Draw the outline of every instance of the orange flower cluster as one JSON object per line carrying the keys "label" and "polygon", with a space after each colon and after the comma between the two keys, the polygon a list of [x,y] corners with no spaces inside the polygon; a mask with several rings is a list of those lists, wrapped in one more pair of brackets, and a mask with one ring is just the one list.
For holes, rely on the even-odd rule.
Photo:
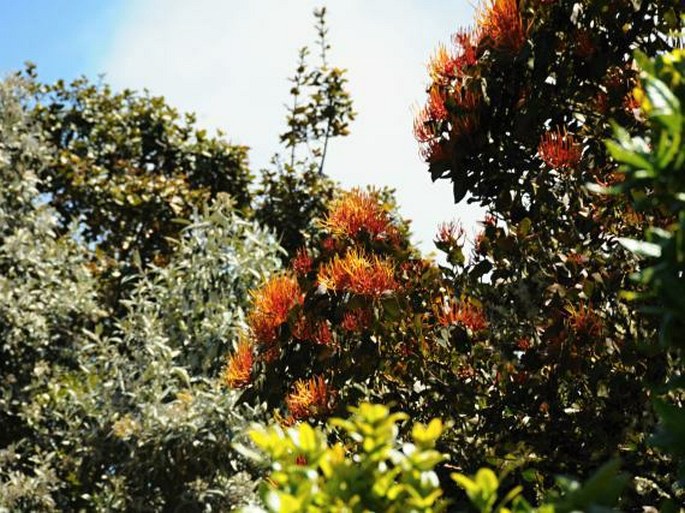
{"label": "orange flower cluster", "polygon": [[238,389],[246,387],[251,381],[254,353],[254,347],[251,341],[247,339],[242,339],[235,352],[229,358],[223,372],[223,380],[225,384],[231,388]]}
{"label": "orange flower cluster", "polygon": [[584,336],[588,338],[598,338],[601,334],[603,330],[603,323],[601,317],[590,307],[582,303],[576,308],[570,306],[567,310],[569,314],[569,325],[577,335]]}
{"label": "orange flower cluster", "polygon": [[577,141],[573,135],[566,132],[566,130],[557,129],[548,131],[544,134],[538,147],[538,153],[541,159],[549,166],[555,169],[570,169],[576,167],[581,160],[582,152],[582,145]]}
{"label": "orange flower cluster", "polygon": [[436,121],[445,121],[449,116],[445,103],[445,98],[441,89],[437,87],[433,87],[430,91],[427,106],[427,113],[429,118]]}
{"label": "orange flower cluster", "polygon": [[294,383],[292,391],[285,399],[286,405],[294,420],[300,420],[310,418],[319,418],[328,415],[332,410],[334,405],[336,394],[335,390],[325,382],[322,376],[317,376],[307,380],[298,380]]}
{"label": "orange flower cluster", "polygon": [[513,53],[519,52],[526,42],[530,25],[525,25],[522,19],[518,0],[489,0],[481,6],[477,15],[477,24],[480,30],[482,40],[495,49],[502,51]]}
{"label": "orange flower cluster", "polygon": [[351,248],[342,259],[338,254],[330,261],[319,269],[318,282],[327,289],[339,292],[350,292],[358,295],[378,297],[387,292],[396,290],[398,285],[394,277],[394,269],[392,263],[376,255],[368,256],[361,250]]}
{"label": "orange flower cluster", "polygon": [[423,159],[431,163],[444,162],[448,159],[443,139],[445,133],[456,139],[474,132],[479,122],[478,110],[482,101],[482,94],[477,83],[467,79],[465,68],[476,63],[479,34],[473,31],[464,31],[454,35],[454,42],[457,52],[453,54],[443,45],[439,46],[428,67],[433,82],[428,92],[429,96],[426,105],[416,113],[414,124],[414,135],[421,144],[420,153]]}
{"label": "orange flower cluster", "polygon": [[440,44],[437,49],[435,54],[431,59],[428,66],[429,74],[434,82],[439,83],[443,83],[455,77],[458,68],[455,56],[451,55],[451,54],[444,44]]}
{"label": "orange flower cluster", "polygon": [[461,301],[459,302],[452,302],[438,313],[438,321],[442,326],[460,325],[474,333],[487,329],[488,325],[483,309],[467,301]]}
{"label": "orange flower cluster", "polygon": [[374,238],[378,238],[390,235],[393,230],[391,219],[386,208],[381,204],[377,194],[370,192],[364,192],[355,188],[333,201],[326,218],[322,223],[325,228],[335,235],[353,238],[357,236],[359,232],[364,231]]}
{"label": "orange flower cluster", "polygon": [[269,344],[275,341],[278,335],[278,329],[287,319],[292,308],[303,303],[303,295],[296,279],[288,275],[281,275],[272,278],[259,289],[252,293],[253,299],[253,309],[248,318],[248,322],[253,334],[260,343]]}

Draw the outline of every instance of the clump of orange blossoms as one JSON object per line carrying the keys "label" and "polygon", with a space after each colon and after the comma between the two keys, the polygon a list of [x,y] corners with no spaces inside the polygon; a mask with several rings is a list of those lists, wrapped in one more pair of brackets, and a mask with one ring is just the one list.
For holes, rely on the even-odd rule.
{"label": "clump of orange blossoms", "polygon": [[251,382],[251,378],[253,366],[254,348],[252,342],[246,338],[241,340],[235,352],[229,358],[223,372],[223,381],[228,387],[238,389],[246,387]]}
{"label": "clump of orange blossoms", "polygon": [[450,302],[438,312],[438,321],[442,326],[460,325],[474,333],[487,329],[488,323],[482,308],[467,301],[459,301],[457,302]]}
{"label": "clump of orange blossoms", "polygon": [[252,293],[253,299],[253,307],[248,319],[248,323],[255,337],[260,343],[267,344],[274,342],[278,335],[278,328],[287,321],[288,315],[295,306],[303,303],[303,294],[296,279],[289,275],[280,275],[272,278],[256,291]]}
{"label": "clump of orange blossoms", "polygon": [[430,61],[428,67],[429,74],[434,82],[439,83],[450,79],[454,77],[457,71],[457,64],[455,56],[451,54],[444,44],[440,44]]}
{"label": "clump of orange blossoms", "polygon": [[330,231],[333,235],[354,238],[361,232],[367,232],[373,239],[389,235],[393,227],[388,211],[380,202],[377,194],[370,192],[364,192],[356,188],[348,192],[343,193],[340,197],[333,201],[329,209],[329,213],[322,223],[323,227]]}
{"label": "clump of orange blossoms", "polygon": [[519,0],[490,0],[482,4],[477,15],[477,23],[481,36],[481,40],[495,49],[507,52],[516,53],[521,50],[527,40],[529,25],[524,24],[519,7]]}
{"label": "clump of orange blossoms", "polygon": [[319,418],[327,416],[333,410],[336,394],[335,390],[330,386],[326,382],[321,376],[316,376],[306,380],[297,380],[294,384],[291,392],[285,399],[286,405],[294,420],[300,420],[308,418]]}
{"label": "clump of orange blossoms", "polygon": [[581,160],[582,150],[582,145],[577,141],[573,135],[566,132],[566,130],[557,129],[546,132],[543,136],[538,147],[538,153],[541,159],[549,166],[556,169],[571,169],[576,167]]}
{"label": "clump of orange blossoms", "polygon": [[327,289],[338,292],[350,292],[358,295],[378,297],[387,292],[391,292],[397,289],[398,285],[394,277],[394,268],[391,262],[376,255],[369,256],[362,250],[354,248],[349,250],[342,259],[338,254],[329,262],[321,266],[318,275],[318,282]]}

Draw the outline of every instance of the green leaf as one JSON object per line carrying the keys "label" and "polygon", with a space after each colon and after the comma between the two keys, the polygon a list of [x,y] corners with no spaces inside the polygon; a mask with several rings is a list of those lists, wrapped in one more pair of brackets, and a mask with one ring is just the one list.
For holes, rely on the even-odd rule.
{"label": "green leaf", "polygon": [[620,244],[630,251],[639,255],[654,258],[659,258],[662,253],[662,248],[658,244],[626,238],[619,238]]}

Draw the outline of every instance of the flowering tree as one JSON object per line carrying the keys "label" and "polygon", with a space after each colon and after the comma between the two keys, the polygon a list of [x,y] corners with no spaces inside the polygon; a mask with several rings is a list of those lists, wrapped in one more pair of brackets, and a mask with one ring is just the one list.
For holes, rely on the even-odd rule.
{"label": "flowering tree", "polygon": [[555,469],[582,475],[609,455],[619,452],[633,473],[648,479],[670,473],[669,463],[650,456],[645,437],[653,420],[644,383],[661,383],[670,371],[667,358],[643,348],[656,340],[655,326],[624,299],[623,291],[636,288],[627,278],[637,269],[637,259],[618,244],[618,237],[638,235],[647,221],[660,226],[670,222],[659,208],[637,212],[625,197],[598,198],[585,189],[585,183],[614,184],[622,180],[602,141],[611,133],[610,118],[635,131],[644,123],[634,91],[637,76],[632,55],[636,47],[650,55],[669,47],[668,31],[678,24],[679,2],[566,2],[494,0],[481,4],[474,29],[455,34],[452,48],[440,47],[428,66],[431,79],[427,102],[416,118],[415,132],[433,179],[447,179],[453,183],[455,200],[477,202],[489,210],[469,261],[464,256],[464,235],[455,227],[443,229],[438,242],[447,253],[455,292],[475,296],[483,306],[490,329],[482,342],[462,347],[473,356],[464,376],[481,403],[473,425],[485,455],[504,465],[511,454],[525,458],[534,471],[526,473],[530,481],[541,486]]}
{"label": "flowering tree", "polygon": [[311,245],[300,248],[285,271],[267,281],[253,293],[252,307],[248,317],[249,328],[238,350],[230,356],[225,368],[225,382],[233,388],[246,388],[246,397],[256,396],[267,399],[272,406],[279,408],[287,422],[301,419],[325,417],[347,404],[353,404],[361,397],[375,394],[388,400],[410,394],[417,375],[413,374],[431,340],[433,298],[440,293],[440,276],[437,268],[421,258],[409,244],[407,225],[396,214],[387,193],[356,190],[341,193],[331,204]]}

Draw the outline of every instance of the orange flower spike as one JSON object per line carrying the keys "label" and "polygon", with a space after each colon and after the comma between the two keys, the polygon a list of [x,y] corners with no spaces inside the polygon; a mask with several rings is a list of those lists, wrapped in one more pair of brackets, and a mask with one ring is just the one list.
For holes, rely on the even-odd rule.
{"label": "orange flower spike", "polygon": [[564,130],[558,129],[546,132],[541,139],[538,149],[538,154],[545,163],[552,168],[557,169],[570,169],[574,168],[579,164],[582,154],[582,145],[576,141],[575,137]]}
{"label": "orange flower spike", "polygon": [[433,140],[437,137],[433,128],[429,113],[427,108],[422,108],[415,116],[413,123],[413,132],[416,140],[421,143],[425,143]]}
{"label": "orange flower spike", "polygon": [[286,397],[285,402],[288,409],[295,420],[302,420],[308,418],[319,418],[328,415],[332,410],[336,395],[335,390],[325,382],[322,376],[317,376],[307,380],[297,380],[294,384],[291,393]]}
{"label": "orange flower spike", "polygon": [[223,381],[229,387],[235,389],[240,389],[245,387],[250,384],[251,380],[254,357],[254,347],[251,341],[246,338],[240,341],[236,350],[229,358],[223,372]]}
{"label": "orange flower spike", "polygon": [[518,53],[526,42],[530,25],[525,25],[523,21],[519,7],[518,0],[487,0],[481,7],[477,14],[477,24],[482,36],[481,41],[488,43],[495,49],[512,53]]}
{"label": "orange flower spike", "polygon": [[466,66],[470,66],[476,64],[477,60],[477,48],[480,38],[480,34],[477,29],[468,29],[455,33],[452,38],[454,44],[460,51],[455,59],[455,63],[458,69],[462,69]]}
{"label": "orange flower spike", "polygon": [[303,295],[295,278],[288,275],[281,275],[272,278],[259,289],[252,293],[253,299],[253,309],[248,318],[248,323],[258,341],[265,344],[273,343],[277,337],[277,330],[287,319],[289,312],[298,304],[303,304]]}
{"label": "orange flower spike", "polygon": [[441,223],[439,226],[435,241],[438,244],[451,246],[456,244],[461,245],[463,244],[465,236],[465,231],[462,225],[453,221]]}

